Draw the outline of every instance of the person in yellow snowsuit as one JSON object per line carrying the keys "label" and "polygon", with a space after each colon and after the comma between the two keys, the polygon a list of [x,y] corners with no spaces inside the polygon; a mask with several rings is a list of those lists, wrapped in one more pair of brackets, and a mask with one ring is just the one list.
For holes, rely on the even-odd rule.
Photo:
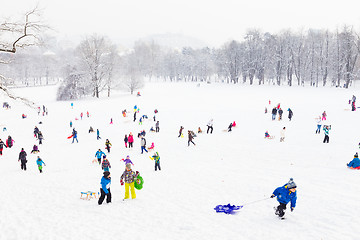
{"label": "person in yellow snowsuit", "polygon": [[126,163],[126,168],[121,177],[120,181],[121,185],[124,185],[124,179],[125,181],[125,195],[124,199],[129,199],[130,195],[129,194],[129,188],[130,188],[132,200],[136,198],[136,195],[134,185],[134,177],[135,179],[138,175],[139,174],[137,170],[136,174],[131,168],[131,164],[129,162],[127,165]]}

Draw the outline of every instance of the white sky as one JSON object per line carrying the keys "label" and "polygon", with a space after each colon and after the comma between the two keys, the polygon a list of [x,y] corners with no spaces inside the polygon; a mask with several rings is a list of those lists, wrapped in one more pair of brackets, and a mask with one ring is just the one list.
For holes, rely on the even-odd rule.
{"label": "white sky", "polygon": [[16,15],[21,13],[37,4],[44,9],[44,17],[50,26],[57,30],[57,34],[71,38],[78,38],[87,34],[97,33],[108,35],[112,40],[127,39],[137,39],[151,34],[178,33],[198,38],[211,46],[217,47],[232,39],[241,40],[247,28],[256,28],[273,33],[283,29],[319,28],[334,29],[346,24],[355,26],[356,31],[360,29],[360,2],[356,0],[331,1],[327,0],[250,0],[246,1],[238,0],[129,0],[42,0],[38,1],[28,0],[15,0],[7,1],[1,4],[0,13],[2,17]]}

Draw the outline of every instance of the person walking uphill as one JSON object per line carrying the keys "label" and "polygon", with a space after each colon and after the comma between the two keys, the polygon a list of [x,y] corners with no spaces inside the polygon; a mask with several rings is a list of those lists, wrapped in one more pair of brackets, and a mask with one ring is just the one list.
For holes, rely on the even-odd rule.
{"label": "person walking uphill", "polygon": [[208,125],[207,134],[208,134],[210,129],[211,129],[210,133],[212,134],[213,130],[213,119],[212,119],[208,122],[207,127]]}
{"label": "person walking uphill", "polygon": [[101,205],[103,202],[106,195],[106,201],[107,203],[111,203],[111,193],[110,189],[111,181],[111,175],[109,171],[105,171],[103,174],[103,176],[100,183],[101,185],[100,189],[101,195],[98,201],[98,205]]}
{"label": "person walking uphill", "polygon": [[27,154],[24,150],[24,148],[22,148],[20,153],[19,154],[19,160],[17,161],[21,161],[21,169],[25,171],[26,171],[26,166],[27,160],[26,158]]}
{"label": "person walking uphill", "polygon": [[148,151],[146,148],[146,140],[142,135],[141,137],[141,154],[143,154],[143,151],[149,152]]}
{"label": "person walking uphill", "polygon": [[107,156],[103,156],[102,166],[102,170],[103,168],[104,172],[109,171],[109,167],[110,169],[111,167],[110,163],[106,157]]}
{"label": "person walking uphill", "polygon": [[102,149],[100,149],[96,152],[95,157],[97,157],[99,164],[100,166],[101,162],[101,158],[104,154],[105,157],[107,155],[105,153],[100,150]]}
{"label": "person walking uphill", "polygon": [[279,206],[276,209],[276,210],[275,214],[279,216],[282,219],[285,214],[286,206],[290,201],[291,203],[291,212],[293,211],[296,205],[297,196],[296,189],[296,185],[292,178],[290,178],[289,182],[283,186],[281,187],[276,188],[271,196],[271,198],[277,197],[277,201],[279,202]]}
{"label": "person walking uphill", "polygon": [[121,185],[124,185],[124,179],[125,181],[125,195],[124,199],[129,199],[130,195],[129,194],[129,189],[130,187],[131,195],[132,199],[135,199],[136,197],[134,186],[134,178],[136,178],[137,177],[139,173],[137,171],[136,173],[131,169],[131,165],[129,162],[127,165],[126,163],[126,168],[122,175],[121,176],[120,181]]}
{"label": "person walking uphill", "polygon": [[289,111],[288,116],[290,122],[293,116],[293,113],[291,109],[289,107],[288,109],[288,113]]}

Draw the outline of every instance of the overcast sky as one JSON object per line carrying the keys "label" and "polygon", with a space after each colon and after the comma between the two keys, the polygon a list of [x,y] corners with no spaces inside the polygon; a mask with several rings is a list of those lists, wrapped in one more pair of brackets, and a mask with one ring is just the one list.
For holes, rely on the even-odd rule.
{"label": "overcast sky", "polygon": [[241,40],[246,30],[250,28],[256,28],[273,33],[283,29],[289,29],[298,30],[302,28],[324,28],[333,30],[346,24],[354,26],[356,30],[360,30],[360,2],[356,0],[336,0],[332,1],[326,0],[246,0],[126,0],[41,0],[37,1],[29,0],[3,0],[0,6],[0,17],[18,15],[38,4],[44,11],[44,18],[51,27],[55,29],[58,35],[76,39],[87,34],[97,33],[107,35],[114,40],[125,39],[137,39],[152,34],[173,33],[186,35],[197,38],[214,47],[218,47],[232,39]]}

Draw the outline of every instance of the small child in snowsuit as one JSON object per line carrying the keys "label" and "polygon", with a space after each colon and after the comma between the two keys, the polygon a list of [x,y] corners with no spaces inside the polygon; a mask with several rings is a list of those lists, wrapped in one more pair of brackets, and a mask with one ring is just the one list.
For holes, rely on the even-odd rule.
{"label": "small child in snowsuit", "polygon": [[128,138],[126,134],[124,138],[125,147],[127,148]]}
{"label": "small child in snowsuit", "polygon": [[297,196],[296,189],[296,185],[292,178],[291,177],[288,183],[281,187],[276,188],[271,196],[271,198],[277,197],[277,201],[278,201],[280,205],[276,208],[276,212],[274,213],[277,215],[281,218],[283,217],[285,213],[286,206],[290,201],[291,203],[291,212],[293,211],[296,205]]}
{"label": "small child in snowsuit", "polygon": [[125,158],[127,159],[122,159],[120,160],[125,162],[125,165],[128,164],[134,165],[131,160],[130,161],[129,155]]}
{"label": "small child in snowsuit", "polygon": [[136,173],[131,169],[131,165],[129,162],[127,165],[126,163],[126,168],[122,175],[121,176],[120,181],[121,185],[124,185],[124,179],[125,181],[125,195],[124,199],[129,199],[130,195],[129,193],[129,189],[130,187],[131,195],[132,199],[135,199],[136,197],[134,186],[134,181],[137,177],[139,173],[137,170]]}
{"label": "small child in snowsuit", "polygon": [[109,171],[109,167],[110,169],[111,167],[110,163],[106,157],[107,156],[103,156],[102,166],[102,170],[103,168],[104,172]]}
{"label": "small child in snowsuit", "polygon": [[40,152],[37,145],[34,145],[32,150],[31,153],[35,153],[35,154],[39,152]]}
{"label": "small child in snowsuit", "polygon": [[43,169],[42,165],[43,163],[45,167],[46,165],[38,155],[37,161],[36,159],[37,166],[38,164],[38,168],[41,174],[42,172],[42,167]]}
{"label": "small child in snowsuit", "polygon": [[348,167],[352,169],[360,169],[360,159],[358,158],[358,154],[357,152],[354,156],[354,159],[347,164]]}

